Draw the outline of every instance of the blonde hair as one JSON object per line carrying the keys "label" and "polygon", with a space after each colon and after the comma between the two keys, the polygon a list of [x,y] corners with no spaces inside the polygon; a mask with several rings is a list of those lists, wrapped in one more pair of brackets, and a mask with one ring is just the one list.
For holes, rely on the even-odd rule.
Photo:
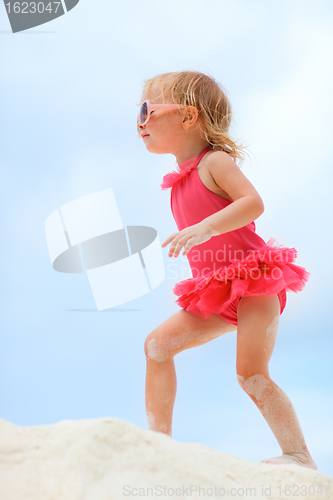
{"label": "blonde hair", "polygon": [[237,144],[231,138],[229,134],[229,130],[232,117],[232,110],[231,105],[224,89],[215,79],[200,72],[188,71],[180,71],[161,74],[144,81],[143,92],[148,91],[152,86],[157,87],[160,91],[160,98],[164,101],[168,99],[175,103],[187,106],[193,106],[199,111],[199,124],[201,132],[204,137],[214,150],[218,150],[226,152],[232,159],[242,161],[244,157],[246,146]]}

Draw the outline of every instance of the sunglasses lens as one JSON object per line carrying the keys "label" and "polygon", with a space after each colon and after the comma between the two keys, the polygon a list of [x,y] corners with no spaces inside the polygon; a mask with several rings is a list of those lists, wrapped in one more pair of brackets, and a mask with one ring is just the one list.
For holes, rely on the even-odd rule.
{"label": "sunglasses lens", "polygon": [[141,107],[140,110],[140,123],[143,124],[144,124],[147,119],[148,111],[148,107],[147,102],[144,102]]}

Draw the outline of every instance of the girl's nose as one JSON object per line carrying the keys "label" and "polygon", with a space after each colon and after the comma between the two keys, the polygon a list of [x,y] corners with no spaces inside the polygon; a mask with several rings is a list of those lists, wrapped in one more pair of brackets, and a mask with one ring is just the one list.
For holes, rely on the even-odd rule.
{"label": "girl's nose", "polygon": [[137,124],[137,131],[139,138],[141,135],[140,131],[141,133],[141,131],[144,127],[138,123]]}

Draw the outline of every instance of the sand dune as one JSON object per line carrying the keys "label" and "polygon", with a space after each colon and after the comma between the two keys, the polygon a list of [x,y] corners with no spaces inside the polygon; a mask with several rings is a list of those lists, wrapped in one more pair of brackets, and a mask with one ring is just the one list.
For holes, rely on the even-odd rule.
{"label": "sand dune", "polygon": [[18,426],[0,419],[0,500],[119,500],[127,498],[164,498],[202,500],[202,498],[267,499],[333,499],[333,479],[324,474],[297,466],[278,466],[249,462],[230,455],[224,454],[200,444],[178,442],[165,435],[143,429],[117,418],[102,418],[76,421],[65,420],[52,425],[29,427]]}

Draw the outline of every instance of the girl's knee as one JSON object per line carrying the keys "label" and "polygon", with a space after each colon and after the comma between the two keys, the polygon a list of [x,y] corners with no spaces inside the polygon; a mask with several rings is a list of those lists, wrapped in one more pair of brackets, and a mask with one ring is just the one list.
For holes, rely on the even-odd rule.
{"label": "girl's knee", "polygon": [[167,360],[171,355],[170,342],[168,339],[161,337],[153,332],[148,335],[145,341],[144,348],[145,354],[147,358],[153,360],[157,362],[163,362]]}
{"label": "girl's knee", "polygon": [[268,374],[260,373],[244,376],[237,373],[237,379],[240,386],[250,397],[254,397],[258,402],[262,397],[263,393],[268,389],[272,382]]}

